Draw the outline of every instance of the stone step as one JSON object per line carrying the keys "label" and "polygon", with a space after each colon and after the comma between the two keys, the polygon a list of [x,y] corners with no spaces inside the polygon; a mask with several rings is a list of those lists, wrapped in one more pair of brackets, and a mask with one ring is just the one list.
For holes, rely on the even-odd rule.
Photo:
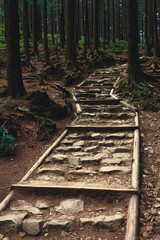
{"label": "stone step", "polygon": [[[68,193],[68,197],[61,193],[52,193],[46,192],[45,196],[38,194],[39,190],[37,188],[34,192],[29,190],[27,192],[22,190],[20,195],[16,190],[15,195],[15,200],[13,200],[5,213],[0,216],[0,221],[1,231],[4,233],[11,233],[14,240],[15,233],[18,237],[23,233],[28,239],[36,237],[40,240],[50,238],[55,239],[76,239],[84,239],[83,236],[90,236],[95,238],[93,239],[104,239],[103,236],[107,237],[108,239],[115,238],[117,234],[116,232],[119,231],[119,236],[124,237],[124,229],[126,222],[126,217],[129,200],[129,196],[126,191],[126,205],[122,204],[122,195],[115,192],[115,196],[103,192],[100,200],[96,194],[91,192],[89,196],[85,192],[78,193],[74,196]],[[108,231],[112,228],[112,232]],[[28,199],[28,193],[30,197]]]}

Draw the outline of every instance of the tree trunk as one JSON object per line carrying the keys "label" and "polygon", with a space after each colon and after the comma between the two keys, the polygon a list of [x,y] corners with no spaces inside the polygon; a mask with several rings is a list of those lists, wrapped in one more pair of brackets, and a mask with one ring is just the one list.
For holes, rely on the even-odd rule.
{"label": "tree trunk", "polygon": [[114,0],[111,1],[112,5],[111,4],[112,8],[111,6],[112,12],[112,19],[111,23],[112,29],[112,42],[115,42],[115,5]]}
{"label": "tree trunk", "polygon": [[37,5],[37,0],[33,0],[33,20],[32,18],[33,24],[33,54],[36,56],[38,56],[38,42],[37,44],[38,40],[38,30],[37,15],[37,7],[36,3]]}
{"label": "tree trunk", "polygon": [[53,9],[53,5],[51,8],[51,30],[52,42],[53,46],[55,44],[54,33],[54,18]]}
{"label": "tree trunk", "polygon": [[22,72],[21,65],[20,50],[19,39],[20,41],[19,27],[19,23],[18,4],[18,0],[6,0],[6,29],[7,49],[7,81],[8,85],[6,90],[9,95],[13,97],[19,97],[23,96],[26,92],[22,81]]}
{"label": "tree trunk", "polygon": [[139,60],[138,49],[138,4],[137,0],[128,0],[128,70],[129,84],[129,88],[132,90],[136,87],[138,83],[141,79],[141,72]]}
{"label": "tree trunk", "polygon": [[64,0],[61,0],[60,15],[60,42],[61,48],[64,48],[65,39],[65,35],[64,22]]}
{"label": "tree trunk", "polygon": [[88,0],[85,0],[85,22],[84,31],[85,29],[84,35],[85,39],[84,44],[84,55],[86,58],[87,48],[88,46],[89,48],[89,28],[88,13]]}
{"label": "tree trunk", "polygon": [[43,0],[43,22],[44,38],[44,55],[46,63],[50,62],[49,61],[49,56],[48,41],[48,35],[47,20],[47,1],[45,0]]}
{"label": "tree trunk", "polygon": [[109,46],[110,42],[110,0],[107,0],[107,43]]}
{"label": "tree trunk", "polygon": [[103,38],[103,48],[105,51],[106,39],[106,11],[105,4],[105,0],[102,0],[102,12],[103,10],[102,24]]}
{"label": "tree trunk", "polygon": [[99,15],[98,17],[99,13],[98,15],[99,9],[99,5],[98,0],[93,0],[93,50],[97,50],[95,51],[98,52],[99,44],[99,33],[98,29],[99,21]]}
{"label": "tree trunk", "polygon": [[23,0],[22,3],[23,19],[23,33],[24,49],[26,57],[25,62],[26,62],[26,66],[29,66],[30,64],[30,60],[29,45],[29,27],[28,12],[28,4],[26,0]]}
{"label": "tree trunk", "polygon": [[153,2],[153,21],[154,35],[154,53],[155,57],[159,57],[159,43],[158,39],[157,26],[157,7],[156,0],[152,0]]}
{"label": "tree trunk", "polygon": [[150,56],[149,39],[148,38],[148,0],[145,0],[145,39],[146,53],[147,56]]}
{"label": "tree trunk", "polygon": [[74,24],[75,18],[75,0],[66,0],[66,24],[67,42],[67,60],[69,60],[74,66],[76,63],[77,55],[76,51],[75,36],[75,22]]}

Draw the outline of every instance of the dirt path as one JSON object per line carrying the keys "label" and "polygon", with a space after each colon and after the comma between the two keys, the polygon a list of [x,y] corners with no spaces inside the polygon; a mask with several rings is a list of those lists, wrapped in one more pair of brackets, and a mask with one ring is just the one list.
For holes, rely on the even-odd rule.
{"label": "dirt path", "polygon": [[[98,70],[75,89],[74,96],[76,103],[78,115],[77,119],[70,125],[66,129],[57,145],[43,158],[39,160],[33,171],[29,172],[19,183],[11,185],[14,192],[14,197],[5,211],[1,213],[0,220],[1,231],[0,232],[11,239],[16,240],[22,237],[25,239],[34,239],[36,235],[38,239],[72,239],[91,240],[136,239],[137,235],[137,218],[139,202],[138,194],[139,184],[139,131],[138,114],[135,108],[132,109],[119,99],[115,97],[111,94],[117,79],[126,66],[115,66],[114,68]],[[5,233],[10,230],[13,233]]]}

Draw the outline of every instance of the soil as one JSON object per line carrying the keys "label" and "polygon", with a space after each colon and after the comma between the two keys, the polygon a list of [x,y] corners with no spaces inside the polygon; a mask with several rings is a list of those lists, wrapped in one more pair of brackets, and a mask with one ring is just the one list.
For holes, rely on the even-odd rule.
{"label": "soil", "polygon": [[[140,239],[151,239],[155,240],[160,234],[160,210],[159,212],[160,204],[160,174],[159,176],[160,168],[160,150],[159,146],[160,142],[160,112],[153,110],[155,111],[144,109],[144,103],[139,103],[136,99],[132,104],[139,108],[140,114],[141,142],[141,187],[142,193],[141,198],[140,221]],[[0,98],[0,107],[1,113],[6,114],[16,113],[13,117],[16,119],[17,127],[16,137],[18,144],[12,154],[0,158],[0,201],[2,201],[9,192],[11,185],[21,180],[21,179],[45,151],[57,138],[61,134],[65,128],[65,126],[71,123],[75,117],[74,108],[72,97],[71,97],[66,100],[73,105],[73,111],[61,120],[53,119],[57,126],[56,131],[50,135],[50,138],[44,141],[40,141],[40,136],[37,137],[37,125],[36,121],[31,121],[29,118],[17,117],[17,113],[15,110],[15,100],[8,98]],[[28,93],[39,90],[47,92],[50,98],[61,105],[65,104],[64,95],[58,90],[50,86],[50,82],[57,82],[63,86],[65,85],[64,81],[66,74],[67,74],[62,66],[59,69],[59,64],[64,61],[64,56],[59,56],[59,62],[53,64],[54,67],[54,71],[48,74],[51,68],[47,67],[43,68],[43,61],[40,59],[36,59],[32,60],[32,65],[34,65],[35,69],[29,69],[23,66],[23,74],[24,84]],[[6,52],[1,52],[1,57],[4,56],[0,74],[0,89],[1,93],[5,89],[6,81]],[[30,106],[25,97],[16,101],[16,106],[27,108]],[[71,92],[74,86],[64,87]],[[85,74],[77,81],[79,82],[86,76]],[[14,106],[14,111],[11,111],[11,106]],[[18,112],[24,114],[23,110]],[[9,112],[7,106],[10,106]],[[120,55],[118,59],[122,59]],[[157,72],[156,74],[160,76]]]}

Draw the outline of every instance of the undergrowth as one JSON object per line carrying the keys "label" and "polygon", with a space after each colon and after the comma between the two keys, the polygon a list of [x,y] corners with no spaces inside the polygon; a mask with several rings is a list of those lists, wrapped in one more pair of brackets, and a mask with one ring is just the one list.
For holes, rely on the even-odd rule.
{"label": "undergrowth", "polygon": [[1,156],[7,154],[7,153],[15,148],[17,144],[16,143],[16,139],[11,135],[9,135],[8,130],[3,126],[1,126],[0,129],[0,154]]}

